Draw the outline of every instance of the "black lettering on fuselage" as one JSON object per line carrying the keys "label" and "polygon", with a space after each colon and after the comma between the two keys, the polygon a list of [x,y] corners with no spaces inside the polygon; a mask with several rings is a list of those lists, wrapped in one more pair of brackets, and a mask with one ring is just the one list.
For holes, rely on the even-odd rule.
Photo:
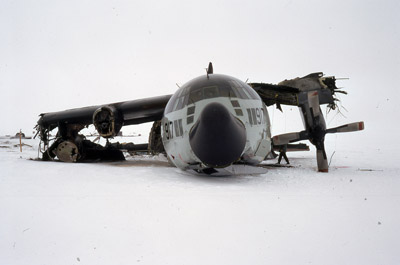
{"label": "black lettering on fuselage", "polygon": [[166,139],[169,140],[174,138],[174,136],[177,137],[183,136],[183,132],[182,119],[177,119],[179,120],[170,121],[166,120],[164,124],[164,134]]}
{"label": "black lettering on fuselage", "polygon": [[247,108],[248,118],[250,125],[257,125],[264,124],[266,123],[265,118],[265,112],[263,108]]}

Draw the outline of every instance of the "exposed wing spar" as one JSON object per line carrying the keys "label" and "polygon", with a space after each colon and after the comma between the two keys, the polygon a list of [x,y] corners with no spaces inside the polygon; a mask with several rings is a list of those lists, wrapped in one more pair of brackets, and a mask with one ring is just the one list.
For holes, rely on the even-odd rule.
{"label": "exposed wing spar", "polygon": [[328,172],[328,163],[324,145],[325,135],[329,133],[350,132],[364,129],[364,122],[359,122],[348,124],[335,128],[327,129],[325,120],[319,105],[328,104],[329,109],[336,109],[337,103],[336,93],[347,93],[336,87],[336,77],[324,77],[322,73],[314,73],[301,78],[297,78],[283,81],[277,85],[258,83],[251,84],[256,91],[267,105],[271,105],[276,104],[280,110],[280,104],[299,106],[304,119],[303,118],[305,131],[284,134],[273,137],[273,145],[279,146],[303,140],[309,140],[312,144],[316,146],[317,152],[317,162],[319,171],[324,172]]}

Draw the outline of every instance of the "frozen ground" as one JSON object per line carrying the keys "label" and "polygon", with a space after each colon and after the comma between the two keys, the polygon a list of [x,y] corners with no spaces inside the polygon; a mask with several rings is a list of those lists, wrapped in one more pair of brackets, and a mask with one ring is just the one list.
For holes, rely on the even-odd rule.
{"label": "frozen ground", "polygon": [[332,156],[330,172],[326,174],[316,172],[315,151],[290,154],[291,161],[295,168],[275,168],[262,175],[252,176],[212,177],[193,175],[168,166],[159,158],[131,158],[125,163],[72,164],[56,162],[43,162],[28,160],[37,156],[37,140],[22,141],[34,147],[24,146],[22,154],[15,145],[17,140],[0,139],[0,264],[227,264],[400,264],[399,244],[400,240],[400,160],[394,146],[390,144],[377,146],[367,139],[377,139],[365,132],[327,137],[328,157]]}

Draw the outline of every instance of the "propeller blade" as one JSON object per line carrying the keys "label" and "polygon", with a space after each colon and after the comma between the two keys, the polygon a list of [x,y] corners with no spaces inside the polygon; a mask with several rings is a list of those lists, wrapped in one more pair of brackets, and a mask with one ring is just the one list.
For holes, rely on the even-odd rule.
{"label": "propeller blade", "polygon": [[306,131],[302,131],[300,132],[288,133],[275,136],[272,138],[274,146],[275,145],[283,145],[294,142],[308,139],[308,136]]}
{"label": "propeller blade", "polygon": [[328,163],[326,154],[324,146],[324,144],[322,143],[320,148],[317,147],[316,156],[317,154],[317,159],[318,171],[321,172],[328,172]]}
{"label": "propeller blade", "polygon": [[273,137],[273,144],[276,145],[282,145],[301,140],[300,137],[300,133],[298,132],[296,133],[289,133],[278,135]]}
{"label": "propeller blade", "polygon": [[356,123],[352,123],[329,129],[326,130],[326,133],[339,133],[348,132],[359,131],[364,129],[364,122],[354,122]]}

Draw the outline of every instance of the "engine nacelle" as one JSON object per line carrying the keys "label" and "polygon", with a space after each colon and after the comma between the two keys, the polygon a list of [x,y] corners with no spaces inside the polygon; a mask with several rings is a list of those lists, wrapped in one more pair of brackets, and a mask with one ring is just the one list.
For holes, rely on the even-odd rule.
{"label": "engine nacelle", "polygon": [[94,112],[93,117],[93,123],[96,129],[100,136],[107,138],[113,137],[117,135],[122,127],[123,121],[122,115],[120,115],[117,109],[112,106],[104,106],[99,108]]}

